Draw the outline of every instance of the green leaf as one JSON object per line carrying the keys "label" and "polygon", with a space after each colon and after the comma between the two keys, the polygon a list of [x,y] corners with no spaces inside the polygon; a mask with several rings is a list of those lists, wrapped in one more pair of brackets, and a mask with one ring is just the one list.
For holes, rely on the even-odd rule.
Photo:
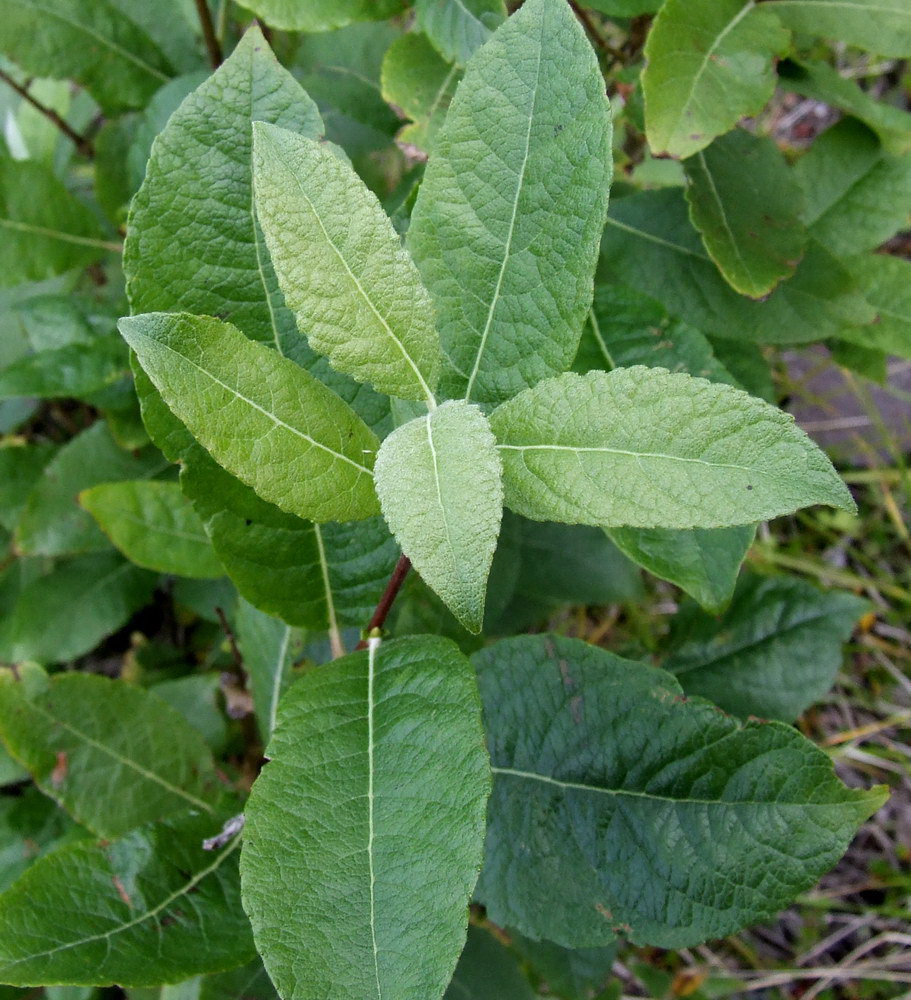
{"label": "green leaf", "polygon": [[260,496],[290,513],[316,520],[347,520],[367,517],[378,511],[371,470],[378,443],[375,436],[346,403],[296,364],[246,337],[235,327],[211,318],[159,313],[123,319],[118,326],[143,368],[175,415],[184,423],[215,460],[255,490]]}
{"label": "green leaf", "polygon": [[150,477],[167,468],[161,457],[152,448],[135,456],[117,446],[105,422],[98,422],[68,441],[47,464],[28,495],[16,528],[16,547],[21,554],[55,556],[105,550],[109,548],[109,543],[89,514],[79,506],[77,498],[80,491],[101,483]]}
{"label": "green leaf", "polygon": [[467,401],[498,402],[569,366],[577,350],[582,324],[591,300],[593,270],[606,209],[611,170],[609,108],[600,69],[583,30],[564,0],[528,0],[471,59],[439,134],[415,206],[406,241],[434,301],[447,364],[440,384],[445,395],[464,395]]}
{"label": "green leaf", "polygon": [[412,124],[405,126],[398,135],[399,142],[410,143],[427,152],[433,148],[436,135],[444,119],[460,76],[458,68],[443,59],[430,43],[426,35],[413,32],[401,37],[390,46],[383,59],[381,81],[383,98],[388,102],[398,107],[412,120]]}
{"label": "green leaf", "polygon": [[439,638],[423,637],[378,644],[307,673],[288,690],[279,709],[278,726],[267,750],[270,761],[254,786],[246,810],[242,870],[244,901],[265,966],[284,1000],[332,993],[340,997],[424,1000],[442,995],[464,941],[468,901],[481,860],[488,777],[476,690],[470,666],[453,644]]}
{"label": "green leaf", "polygon": [[857,827],[885,801],[885,790],[849,790],[837,780],[830,759],[793,729],[780,723],[738,723],[704,701],[683,699],[673,677],[650,666],[628,661],[578,641],[552,635],[508,639],[475,655],[494,774],[484,866],[477,893],[492,922],[571,947],[604,945],[619,931],[636,943],[671,948],[696,944],[770,917],[808,887],[842,855]]}
{"label": "green leaf", "polygon": [[546,381],[501,405],[489,418],[501,452],[507,506],[528,518],[611,527],[713,528],[759,521],[820,502],[853,511],[853,500],[827,458],[795,424],[793,417],[732,387],[658,369],[637,367],[581,376],[571,373]]}
{"label": "green leaf", "polygon": [[535,994],[523,974],[515,954],[497,941],[489,932],[470,925],[465,946],[443,1000],[535,1000]]}
{"label": "green leaf", "polygon": [[114,552],[81,556],[58,563],[49,572],[26,583],[21,590],[15,603],[0,625],[0,662],[16,662],[28,659],[46,663],[66,662],[89,652],[103,639],[124,625],[133,614],[149,600],[155,584],[153,575],[128,563]]}
{"label": "green leaf", "polygon": [[880,55],[902,57],[911,55],[911,10],[903,0],[774,0],[775,12],[785,26],[798,32],[835,39],[872,51]]}
{"label": "green leaf", "polygon": [[252,12],[273,28],[284,30],[306,32],[323,32],[359,21],[383,20],[395,14],[402,7],[402,0],[243,0],[243,6]]}
{"label": "green leaf", "polygon": [[525,959],[539,978],[546,982],[549,993],[571,1000],[587,1000],[595,995],[605,984],[610,977],[617,952],[616,944],[598,948],[569,949],[546,940],[534,941],[512,931],[510,935],[514,947]]}
{"label": "green leaf", "polygon": [[222,702],[221,685],[222,676],[217,670],[199,674],[191,674],[157,683],[150,688],[151,692],[181,714],[186,720],[203,738],[215,754],[225,751],[229,736],[227,721]]}
{"label": "green leaf", "polygon": [[717,139],[686,162],[687,199],[693,224],[700,232],[706,249],[729,283],[740,293],[757,299],[769,294],[779,282],[793,274],[806,248],[807,234],[800,220],[802,197],[800,187],[773,140],[739,129]]}
{"label": "green leaf", "polygon": [[376,198],[331,148],[261,122],[254,125],[253,171],[257,211],[284,297],[314,349],[325,354],[336,369],[375,386],[379,391],[402,398],[432,400],[439,373],[439,338],[433,326],[432,307],[414,266]]}
{"label": "green leaf", "polygon": [[80,823],[100,836],[115,837],[141,825],[192,808],[211,814],[217,786],[212,756],[202,738],[182,716],[155,695],[122,681],[81,673],[63,673],[49,678],[38,668],[27,669],[19,667],[20,681],[9,671],[0,672],[0,734],[11,753],[29,770],[38,786]]}
{"label": "green leaf", "polygon": [[609,530],[608,535],[626,556],[655,576],[675,584],[689,594],[707,611],[720,612],[726,607],[734,591],[740,567],[754,539],[757,526],[749,524],[723,528],[674,531],[669,529],[616,527]]}
{"label": "green leaf", "polygon": [[853,595],[836,591],[825,592],[799,579],[784,577],[765,578],[751,573],[742,579],[733,602],[720,620],[689,605],[672,620],[671,653],[662,667],[676,675],[686,694],[710,698],[724,710],[743,717],[754,716],[792,721],[829,692],[842,661],[842,645],[850,636],[857,621],[869,605]]}
{"label": "green leaf", "polygon": [[[105,240],[99,224],[89,209],[72,195],[47,167],[32,161],[18,162],[0,154],[0,231],[4,232],[0,245],[0,286],[8,286],[27,281],[41,281],[57,274],[92,263],[106,252],[119,250],[119,245]],[[4,19],[0,7],[0,25]]]}
{"label": "green leaf", "polygon": [[592,309],[585,327],[573,370],[582,374],[591,370],[602,370],[639,365],[663,368],[741,387],[737,381],[715,356],[712,346],[702,333],[680,320],[673,320],[656,300],[621,285],[596,283]]}
{"label": "green leaf", "polygon": [[300,656],[302,641],[301,633],[288,625],[260,611],[248,602],[241,599],[238,605],[236,624],[238,644],[248,677],[259,729],[264,742],[268,742],[274,729],[279,700],[292,678],[291,671],[295,658]]}
{"label": "green leaf", "polygon": [[121,339],[114,335],[98,338],[91,344],[78,343],[24,356],[0,371],[0,398],[23,396],[46,398],[80,397],[102,389],[120,379],[129,369],[127,355]]}
{"label": "green leaf", "polygon": [[278,995],[267,974],[261,960],[257,957],[253,962],[238,968],[204,977],[200,982],[198,1000],[279,1000]]}
{"label": "green leaf", "polygon": [[[0,0],[0,48],[32,75],[74,79],[88,90],[106,113],[143,107],[150,97],[174,73],[171,64],[143,27],[129,17],[124,4],[111,0],[94,0],[90,4],[78,0]],[[177,5],[162,3],[157,19],[171,20]]]}
{"label": "green leaf", "polygon": [[613,16],[622,17],[632,17],[645,13],[654,13],[660,9],[663,0],[583,0],[581,6]]}
{"label": "green leaf", "polygon": [[20,513],[32,488],[39,479],[43,470],[56,453],[58,447],[46,442],[27,444],[21,440],[4,439],[0,445],[0,526],[9,531],[13,531],[16,526]]}
{"label": "green leaf", "polygon": [[[291,75],[279,65],[257,27],[252,27],[222,66],[180,104],[155,142],[144,181],[132,205],[124,254],[124,267],[132,312],[168,311],[217,316],[234,324],[252,339],[292,348],[302,339],[278,293],[265,246],[254,217],[251,161],[253,120],[266,120],[317,139],[324,129],[317,108]],[[212,193],[216,187],[222,194],[215,200]]]}
{"label": "green leaf", "polygon": [[870,254],[850,259],[848,266],[859,282],[868,301],[877,309],[878,322],[868,327],[846,328],[840,331],[839,336],[854,343],[911,360],[911,262],[899,257],[882,254]]}
{"label": "green leaf", "polygon": [[506,9],[503,0],[415,0],[415,12],[418,25],[447,62],[453,62],[463,67],[477,49],[487,41],[492,33],[506,18]]}
{"label": "green leaf", "polygon": [[502,514],[503,490],[497,445],[488,422],[478,407],[461,402],[448,402],[424,417],[418,417],[394,431],[381,445],[375,471],[376,487],[385,519],[405,552],[426,582],[435,590],[462,624],[471,632],[479,633],[483,624],[486,584],[497,542]]}
{"label": "green leaf", "polygon": [[86,833],[78,829],[54,803],[33,788],[26,788],[21,794],[0,796],[0,879],[0,891],[5,890],[39,857],[68,840],[77,839]]}
{"label": "green leaf", "polygon": [[845,325],[861,326],[873,322],[876,312],[866,303],[847,269],[822,246],[811,239],[804,257],[792,278],[783,282],[764,302],[754,302],[736,293],[719,274],[691,224],[682,192],[673,188],[644,192],[614,201],[602,243],[603,275],[660,300],[672,316],[679,317],[709,336],[768,343],[805,343],[833,336]]}
{"label": "green leaf", "polygon": [[128,481],[98,485],[79,494],[80,505],[89,512],[117,548],[135,564],[158,572],[196,578],[216,578],[224,575],[224,570],[213,550],[202,523],[177,483],[152,481]]}
{"label": "green leaf", "polygon": [[911,114],[882,100],[878,100],[862,89],[851,79],[843,76],[835,68],[822,61],[788,59],[779,64],[778,71],[781,86],[802,95],[837,107],[859,119],[878,134],[885,147],[892,153],[906,153],[911,147]]}
{"label": "green leaf", "polygon": [[[0,898],[0,980],[16,985],[62,984],[135,987],[178,981],[199,973],[222,970],[250,960],[254,953],[248,924],[240,908],[236,861],[237,838],[212,853],[202,849],[201,840],[213,833],[213,817],[192,815],[138,829],[115,841],[82,842],[62,848],[39,860]],[[37,908],[29,902],[39,898],[46,904]]]}
{"label": "green leaf", "polygon": [[813,236],[837,254],[852,255],[875,248],[911,222],[911,157],[888,155],[874,133],[857,121],[847,119],[838,123],[818,138],[809,151],[796,164],[795,173],[806,194],[805,220]]}
{"label": "green leaf", "polygon": [[775,84],[773,57],[785,54],[790,38],[774,14],[780,4],[757,6],[755,0],[666,0],[654,22],[644,49],[647,61],[642,80],[645,102],[646,135],[653,153],[685,158],[706,147],[715,137],[731,129],[741,117],[758,113],[772,96]]}

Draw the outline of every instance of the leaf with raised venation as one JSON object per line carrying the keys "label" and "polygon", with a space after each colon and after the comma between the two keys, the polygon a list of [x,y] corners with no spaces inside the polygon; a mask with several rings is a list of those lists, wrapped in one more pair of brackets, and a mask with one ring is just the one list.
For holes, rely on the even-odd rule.
{"label": "leaf with raised venation", "polygon": [[[72,78],[86,88],[107,113],[143,107],[155,91],[173,75],[173,66],[143,26],[129,17],[124,5],[114,0],[92,0],[91,4],[76,0],[0,0],[0,48],[30,74],[60,78]],[[165,2],[158,11],[158,21],[171,20],[177,12],[177,3]]]}
{"label": "leaf with raised venation", "polygon": [[592,278],[611,179],[609,106],[600,69],[583,30],[564,0],[528,0],[471,59],[436,141],[414,209],[406,241],[434,301],[445,357],[442,389],[448,396],[463,395],[468,401],[497,402],[569,366],[577,350],[581,328],[591,300]]}
{"label": "leaf with raised venation", "polygon": [[680,320],[672,319],[658,301],[630,288],[617,284],[596,283],[592,309],[585,326],[573,369],[581,374],[591,370],[602,370],[639,365],[663,368],[741,387],[737,381],[715,356],[712,346],[702,333]]}
{"label": "leaf with raised venation", "polygon": [[413,31],[401,37],[390,46],[383,59],[381,78],[382,94],[386,101],[400,108],[413,121],[399,132],[398,142],[410,143],[425,151],[431,151],[437,133],[444,119],[460,76],[458,68],[444,59],[431,45],[426,35]]}
{"label": "leaf with raised venation", "polygon": [[659,369],[637,367],[580,376],[572,373],[547,380],[497,408],[489,418],[502,456],[506,506],[529,518],[612,527],[708,528],[750,523],[821,503],[853,511],[853,500],[828,459],[796,425],[792,416],[733,387]]}
{"label": "leaf with raised venation", "polygon": [[[196,974],[223,970],[252,960],[254,952],[249,926],[240,906],[236,859],[239,837],[212,852],[202,849],[202,840],[218,830],[217,818],[190,814],[132,831],[116,841],[83,841],[57,850],[35,863],[0,899],[0,981],[17,985],[61,984],[136,987],[184,980]],[[43,899],[45,906],[31,905],[35,899]]]}
{"label": "leaf with raised venation", "polygon": [[253,171],[257,211],[282,292],[313,349],[325,354],[336,369],[375,386],[379,391],[402,398],[432,400],[439,374],[440,350],[429,297],[412,262],[377,199],[332,148],[264,123],[254,124]]}
{"label": "leaf with raised venation", "polygon": [[395,14],[403,5],[403,0],[242,0],[242,5],[255,14],[271,27],[285,30],[305,32],[324,32],[359,21],[374,21],[383,20]]}
{"label": "leaf with raised venation", "polygon": [[415,0],[415,12],[418,25],[435,47],[446,60],[463,67],[477,49],[487,41],[492,33],[506,19],[506,9],[503,0]]}
{"label": "leaf with raised venation", "polygon": [[453,401],[396,429],[383,443],[377,457],[375,472],[376,486],[384,517],[403,550],[425,581],[444,601],[457,618],[470,632],[480,632],[483,623],[486,586],[502,518],[503,489],[497,445],[486,418],[477,406]]}
{"label": "leaf with raised venation", "polygon": [[299,657],[302,643],[301,633],[292,627],[264,613],[245,600],[238,602],[236,618],[237,640],[249,682],[259,729],[264,742],[268,742],[274,729],[279,699],[291,681],[291,671],[295,658]]}
{"label": "leaf with raised venation", "polygon": [[282,698],[277,727],[267,750],[270,760],[254,786],[247,807],[241,867],[244,901],[267,970],[284,1000],[323,995],[394,1000],[421,1000],[442,995],[464,942],[468,901],[481,860],[485,809],[489,780],[476,688],[470,665],[452,643],[434,636],[380,643],[304,674]]}
{"label": "leaf with raised venation", "polygon": [[691,223],[683,193],[677,188],[642,192],[613,202],[602,244],[602,274],[659,300],[673,316],[683,319],[707,335],[763,343],[804,343],[836,335],[843,326],[869,324],[876,316],[846,268],[820,244],[811,239],[804,257],[792,278],[782,282],[764,302],[752,301],[736,293],[720,275]]}
{"label": "leaf with raised venation", "polygon": [[0,285],[6,286],[28,281],[42,281],[56,274],[92,263],[106,252],[119,250],[119,245],[106,240],[97,220],[90,210],[70,192],[46,166],[33,161],[16,161],[0,154],[0,230],[3,234],[0,244]]}
{"label": "leaf with raised venation", "polygon": [[775,86],[773,58],[784,54],[789,44],[789,33],[783,29],[774,12],[774,4],[757,5],[756,0],[667,0],[656,18],[645,47],[647,63],[642,78],[645,103],[646,133],[652,152],[686,158],[708,145],[715,137],[731,129],[741,117],[758,113],[771,97]]}
{"label": "leaf with raised venation", "polygon": [[0,398],[27,396],[42,398],[82,397],[111,385],[128,372],[129,368],[126,350],[120,337],[114,335],[97,338],[92,344],[77,343],[24,356],[0,370]]}
{"label": "leaf with raised venation", "polygon": [[857,344],[911,360],[911,262],[903,258],[885,254],[872,254],[851,258],[848,262],[851,272],[857,279],[868,301],[876,308],[878,319],[876,323],[866,327],[841,329],[839,337]]}
{"label": "leaf with raised venation", "polygon": [[626,556],[655,576],[675,584],[689,594],[707,611],[720,612],[728,604],[734,591],[740,567],[755,537],[756,525],[739,525],[723,528],[676,531],[667,529],[616,527],[609,530],[608,535]]}
{"label": "leaf with raised venation", "polygon": [[217,785],[212,755],[202,738],[181,715],[155,695],[122,681],[81,673],[64,673],[49,677],[37,667],[22,667],[17,676],[6,670],[0,674],[0,735],[11,753],[29,770],[38,786],[84,826],[101,836],[115,837],[138,826],[191,808],[212,814]]}
{"label": "leaf with raised venation", "polygon": [[218,578],[225,572],[214,551],[201,521],[177,483],[154,481],[125,481],[95,486],[79,494],[80,505],[89,512],[117,548],[135,564],[158,572],[196,578]]}
{"label": "leaf with raised venation", "polygon": [[774,0],[770,5],[783,24],[797,32],[837,39],[881,55],[903,57],[911,55],[911,10],[905,0]]}
{"label": "leaf with raised venation", "polygon": [[756,299],[765,296],[781,281],[794,273],[806,247],[807,232],[800,220],[802,201],[801,190],[782,154],[771,139],[738,128],[717,139],[686,161],[687,199],[693,224],[700,232],[707,251],[726,279],[738,292]]}
{"label": "leaf with raised venation", "polygon": [[77,498],[80,491],[101,483],[155,476],[168,466],[153,448],[134,456],[118,447],[104,421],[97,422],[68,441],[47,464],[28,495],[16,526],[16,547],[21,554],[56,556],[106,550],[111,546],[89,514],[79,506]]}
{"label": "leaf with raised venation", "polygon": [[779,83],[785,89],[839,108],[861,121],[878,134],[885,147],[891,152],[904,153],[911,149],[911,113],[872,96],[850,78],[841,75],[839,71],[823,61],[788,59],[778,64]]}
{"label": "leaf with raised venation", "polygon": [[886,154],[876,135],[862,123],[847,118],[825,132],[795,166],[795,175],[804,189],[806,206],[804,217],[812,235],[836,254],[853,255],[877,247],[911,222],[911,157]]}
{"label": "leaf with raised venation", "polygon": [[476,926],[469,926],[465,946],[443,1000],[535,1000],[535,994],[523,973],[517,956],[486,931]]}
{"label": "leaf with raised venation", "polygon": [[803,580],[784,577],[765,578],[751,573],[742,579],[731,605],[720,620],[689,605],[672,620],[671,651],[662,667],[675,675],[687,694],[709,698],[722,708],[741,717],[754,716],[792,721],[829,691],[842,662],[842,646],[869,605],[852,594],[822,591]]}
{"label": "leaf with raised venation", "polygon": [[253,488],[260,496],[290,513],[320,521],[361,519],[378,512],[371,471],[378,443],[376,437],[347,404],[302,368],[266,347],[247,339],[237,328],[212,318],[159,313],[122,319],[118,327],[169,407],[219,464]]}
{"label": "leaf with raised venation", "polygon": [[778,723],[739,723],[705,701],[685,699],[672,675],[574,640],[553,635],[507,639],[475,655],[494,777],[483,872],[476,892],[491,920],[534,938],[547,937],[568,947],[604,945],[620,932],[636,943],[671,948],[696,944],[774,915],[838,860],[857,827],[885,801],[885,789],[854,790],[839,783],[829,758],[791,727]]}
{"label": "leaf with raised venation", "polygon": [[253,120],[265,120],[316,139],[324,130],[316,105],[275,58],[258,27],[249,29],[227,61],[180,104],[155,142],[144,181],[132,205],[124,251],[124,268],[133,313],[163,310],[217,316],[234,324],[250,338],[274,344],[282,351],[302,340],[278,293],[265,246],[254,217],[251,162]]}

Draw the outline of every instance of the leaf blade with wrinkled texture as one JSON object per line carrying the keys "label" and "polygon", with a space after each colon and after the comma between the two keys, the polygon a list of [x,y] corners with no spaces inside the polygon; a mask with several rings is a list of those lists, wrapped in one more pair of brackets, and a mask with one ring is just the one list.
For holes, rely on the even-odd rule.
{"label": "leaf blade with wrinkled texture", "polygon": [[902,0],[774,0],[773,7],[776,14],[786,26],[798,32],[838,39],[885,56],[911,56],[911,11]]}
{"label": "leaf blade with wrinkled texture", "polygon": [[503,493],[500,462],[495,440],[485,417],[475,405],[449,401],[426,416],[417,418],[394,431],[381,445],[375,470],[376,487],[386,522],[419,573],[469,631],[480,632],[484,616],[486,585],[500,528]]}
{"label": "leaf blade with wrinkled texture", "polygon": [[607,527],[713,528],[753,522],[820,502],[853,511],[853,501],[828,459],[796,425],[789,415],[730,386],[656,369],[637,368],[554,377],[495,409],[490,418],[502,457],[506,505],[527,517]]}
{"label": "leaf blade with wrinkled texture", "polygon": [[537,636],[505,640],[475,655],[494,776],[483,873],[476,893],[494,923],[571,947],[604,945],[619,931],[639,943],[678,948],[722,935],[774,913],[811,884],[841,856],[858,826],[885,801],[885,789],[849,790],[838,781],[829,758],[790,727],[777,723],[738,723],[702,700],[686,701],[673,677],[648,665],[626,661],[576,640]]}
{"label": "leaf blade with wrinkled texture", "polygon": [[342,400],[296,364],[249,340],[234,327],[211,318],[159,313],[121,319],[119,328],[168,405],[220,464],[247,483],[265,499],[292,513],[317,520],[347,520],[367,517],[377,512],[371,469],[377,445],[376,437]]}
{"label": "leaf blade with wrinkled texture", "polygon": [[611,176],[609,108],[596,58],[579,23],[562,0],[529,0],[472,58],[441,129],[416,202],[406,241],[435,304],[445,357],[441,388],[446,396],[463,395],[467,401],[498,402],[571,364],[591,296],[592,276]]}
{"label": "leaf blade with wrinkled texture", "polygon": [[[331,992],[339,996],[418,1000],[442,995],[464,942],[468,901],[481,857],[488,776],[476,691],[470,666],[453,644],[439,638],[423,637],[385,643],[337,660],[303,676],[285,694],[268,754],[272,758],[255,784],[248,805],[241,866],[244,900],[265,965],[282,996],[290,1000]],[[288,838],[299,845],[289,866]],[[303,935],[311,943],[303,952],[298,945]]]}
{"label": "leaf blade with wrinkled texture", "polygon": [[415,0],[415,13],[418,24],[444,58],[462,67],[506,17],[504,0]]}

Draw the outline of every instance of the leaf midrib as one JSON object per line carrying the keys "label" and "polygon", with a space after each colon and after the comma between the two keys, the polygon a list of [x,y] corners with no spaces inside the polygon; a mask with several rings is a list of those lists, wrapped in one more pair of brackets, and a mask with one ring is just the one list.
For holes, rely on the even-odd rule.
{"label": "leaf midrib", "polygon": [[696,458],[690,458],[659,453],[639,452],[600,446],[569,446],[553,444],[514,445],[506,444],[498,444],[497,448],[502,451],[506,450],[519,451],[566,451],[574,454],[583,453],[601,453],[633,458],[640,460],[644,458],[659,459],[689,464],[696,464],[712,468],[723,468],[758,474],[758,470],[752,468],[729,463],[718,463]]}
{"label": "leaf midrib", "polygon": [[113,252],[120,252],[122,248],[121,244],[94,238],[81,236],[73,234],[7,218],[0,218],[0,226],[9,229],[55,239],[61,242],[100,249]]}

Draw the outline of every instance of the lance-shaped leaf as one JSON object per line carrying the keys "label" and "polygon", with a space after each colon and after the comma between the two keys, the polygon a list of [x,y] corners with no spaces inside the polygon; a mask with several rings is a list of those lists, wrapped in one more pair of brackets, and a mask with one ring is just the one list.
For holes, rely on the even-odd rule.
{"label": "lance-shaped leaf", "polygon": [[254,124],[253,172],[257,211],[283,295],[315,350],[325,354],[336,369],[375,386],[379,391],[402,398],[432,400],[439,373],[440,351],[430,300],[414,266],[377,199],[332,148],[264,123]]}
{"label": "lance-shaped leaf", "polygon": [[561,0],[530,0],[472,57],[440,132],[416,201],[407,242],[436,306],[444,352],[449,360],[441,384],[446,395],[463,395],[468,401],[499,402],[545,377],[566,369],[574,357],[592,293],[592,279],[611,177],[609,108],[597,59],[571,9]]}
{"label": "lance-shaped leaf", "polygon": [[707,697],[725,710],[742,717],[755,716],[791,722],[829,691],[842,662],[842,645],[850,636],[857,621],[869,605],[852,594],[823,591],[799,579],[748,575],[741,581],[732,604],[720,620],[688,605],[672,621],[671,654],[662,666],[675,675],[687,694]]}
{"label": "lance-shaped leaf", "polygon": [[231,56],[174,111],[153,147],[143,183],[132,205],[123,257],[132,312],[168,311],[215,315],[233,323],[249,337],[281,348],[300,340],[291,314],[284,308],[253,210],[251,157],[253,120],[265,120],[316,139],[324,130],[316,105],[275,58],[257,26],[246,33]]}
{"label": "lance-shaped leaf", "polygon": [[83,397],[111,385],[128,372],[127,352],[120,338],[115,334],[98,338],[90,343],[76,343],[27,355],[0,370],[0,398],[27,396],[48,398]]}
{"label": "lance-shaped leaf", "polygon": [[302,0],[243,0],[243,6],[255,14],[272,27],[285,30],[305,32],[324,32],[360,21],[384,20],[397,12],[402,6],[402,0]]}
{"label": "lance-shaped leaf", "polygon": [[488,40],[491,34],[506,18],[506,10],[503,0],[415,0],[415,11],[417,22],[435,47],[446,60],[463,66],[478,48]]}
{"label": "lance-shaped leaf", "polygon": [[789,44],[789,33],[783,29],[774,12],[779,3],[757,6],[756,0],[666,0],[650,32],[645,50],[647,61],[642,80],[645,100],[646,135],[653,153],[685,158],[708,145],[712,139],[732,128],[741,117],[758,113],[773,94],[775,83],[773,57],[784,54]]}
{"label": "lance-shaped leaf", "polygon": [[911,222],[911,157],[886,154],[876,135],[863,124],[846,118],[823,134],[797,164],[795,173],[806,194],[805,219],[813,236],[837,254],[851,255],[873,249]]}
{"label": "lance-shaped leaf", "polygon": [[200,735],[175,710],[153,694],[125,682],[81,673],[59,674],[49,678],[37,667],[27,670],[20,668],[21,681],[5,670],[0,677],[0,734],[12,754],[28,769],[41,789],[61,804],[79,822],[101,836],[118,836],[133,828],[190,808],[210,813],[217,788],[211,753]]}
{"label": "lance-shaped leaf", "polygon": [[754,298],[765,296],[781,281],[794,273],[807,243],[807,233],[800,219],[802,193],[782,154],[771,139],[754,135],[742,129],[737,129],[718,139],[686,161],[687,197],[694,226],[701,232],[706,249],[729,283],[739,292]]}
{"label": "lance-shaped leaf", "polygon": [[[21,986],[51,983],[79,985],[140,987],[185,980],[195,975],[227,969],[250,960],[254,954],[249,925],[241,910],[237,863],[238,837],[214,851],[203,850],[202,840],[218,830],[218,821],[211,816],[188,815],[138,829],[115,841],[81,842],[57,850],[35,863],[0,899],[0,981]],[[45,906],[32,906],[34,899],[43,899]]]}
{"label": "lance-shaped leaf", "polygon": [[44,663],[58,663],[74,659],[90,651],[104,638],[123,626],[131,616],[149,600],[156,582],[154,575],[129,563],[117,553],[110,552],[82,556],[57,563],[46,573],[27,580],[0,624],[0,661],[17,662],[28,659]]}
{"label": "lance-shaped leaf", "polygon": [[756,302],[739,295],[720,275],[690,221],[682,190],[671,188],[640,193],[614,201],[602,243],[603,276],[628,285],[660,301],[672,316],[681,318],[709,336],[762,343],[805,343],[837,335],[843,326],[860,326],[873,322],[876,312],[864,299],[849,270],[819,243],[811,239],[804,257],[793,276],[779,285],[766,301]]}
{"label": "lance-shaped leaf", "polygon": [[911,261],[888,254],[871,254],[853,258],[848,262],[852,273],[856,276],[867,299],[877,310],[878,322],[868,327],[844,328],[839,336],[854,343],[911,360]]}
{"label": "lance-shaped leaf", "polygon": [[238,644],[248,677],[259,729],[264,741],[268,742],[274,729],[280,697],[291,681],[291,670],[295,656],[300,654],[301,632],[262,612],[243,599],[238,605],[236,624]]}
{"label": "lance-shaped leaf", "polygon": [[413,122],[402,129],[398,136],[399,142],[411,143],[426,151],[430,151],[440,126],[444,119],[460,76],[458,68],[444,59],[433,47],[426,36],[417,32],[411,32],[394,41],[384,56],[381,74],[382,94],[386,101],[400,108]]}
{"label": "lance-shaped leaf", "polygon": [[488,422],[478,407],[461,402],[448,402],[424,417],[418,417],[394,431],[382,444],[375,469],[376,487],[385,519],[405,552],[427,584],[435,590],[462,624],[472,632],[480,632],[483,623],[486,585],[500,528],[503,499],[500,459]]}
{"label": "lance-shaped leaf", "polygon": [[885,801],[885,789],[849,790],[836,778],[830,759],[795,730],[780,723],[738,723],[705,701],[684,699],[673,677],[648,665],[625,660],[579,641],[553,636],[508,639],[475,655],[494,775],[484,866],[477,894],[495,923],[571,947],[602,945],[621,932],[637,943],[672,948],[695,944],[769,917],[806,889],[842,855],[857,827]]}
{"label": "lance-shaped leaf", "polygon": [[116,547],[135,564],[158,572],[198,578],[216,578],[224,575],[224,569],[215,554],[201,521],[177,483],[153,481],[127,481],[100,485],[82,492],[79,497],[80,505],[89,512]]}
{"label": "lance-shaped leaf", "polygon": [[[94,0],[90,4],[78,0],[1,0],[0,5],[0,48],[31,74],[61,78],[73,78],[89,91],[107,113],[132,108],[142,108],[155,91],[168,81],[173,72],[171,64],[142,25],[129,17],[125,9],[128,5],[111,0]],[[166,1],[161,4],[159,19],[169,20],[176,12],[177,5]]]}
{"label": "lance-shaped leaf", "polygon": [[290,513],[315,520],[349,520],[367,517],[378,512],[371,471],[378,443],[376,437],[347,404],[302,368],[266,347],[247,339],[237,328],[212,318],[158,313],[122,319],[118,327],[168,406],[218,462],[265,499]]}
{"label": "lance-shaped leaf", "polygon": [[276,730],[267,751],[270,761],[255,784],[248,805],[241,866],[244,900],[266,968],[284,1000],[326,995],[375,1000],[421,1000],[442,995],[465,939],[468,900],[480,865],[489,777],[476,688],[469,663],[452,643],[432,636],[379,644],[306,673],[283,697]]}
{"label": "lance-shaped leaf", "polygon": [[7,156],[0,156],[0,238],[0,285],[6,286],[28,281],[40,281],[68,270],[86,265],[100,258],[107,251],[118,251],[119,245],[105,240],[97,220],[87,207],[73,196],[46,166],[32,161],[15,161]]}
{"label": "lance-shaped leaf", "polygon": [[506,505],[532,519],[596,525],[679,528],[708,528],[749,523],[790,512],[819,502],[853,511],[853,500],[828,459],[786,413],[733,387],[659,369],[637,367],[581,376],[570,373],[544,382],[498,407],[489,418],[503,459]]}
{"label": "lance-shaped leaf", "polygon": [[677,585],[690,595],[707,611],[720,612],[730,601],[741,565],[755,537],[756,525],[739,525],[734,527],[677,531],[668,529],[620,527],[609,529],[608,535],[627,557],[654,575]]}
{"label": "lance-shaped leaf", "polygon": [[840,40],[885,56],[905,57],[911,55],[911,8],[902,0],[774,0],[774,9],[783,24],[798,32]]}

